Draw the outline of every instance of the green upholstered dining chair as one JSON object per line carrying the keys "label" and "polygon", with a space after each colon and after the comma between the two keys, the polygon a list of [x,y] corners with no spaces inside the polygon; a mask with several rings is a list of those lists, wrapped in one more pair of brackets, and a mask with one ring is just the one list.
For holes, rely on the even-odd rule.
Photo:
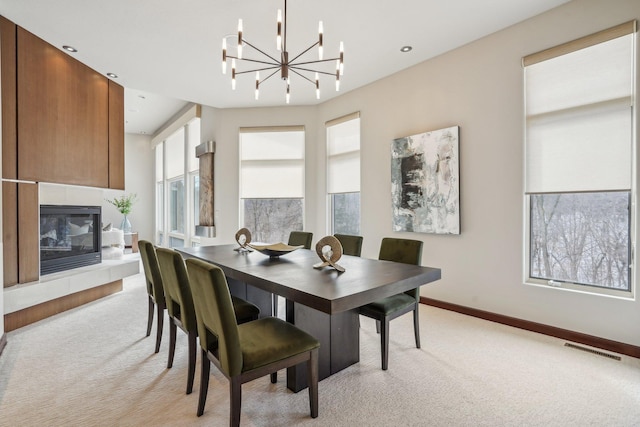
{"label": "green upholstered dining chair", "polygon": [[148,319],[146,336],[150,336],[154,313],[154,305],[157,309],[157,328],[155,353],[159,352],[162,336],[164,316],[164,311],[166,308],[166,304],[164,292],[164,286],[162,282],[162,278],[157,259],[155,248],[151,242],[144,240],[140,240],[138,244],[146,280],[148,299]]}
{"label": "green upholstered dining chair", "polygon": [[[413,310],[414,330],[416,347],[420,349],[419,320],[419,287],[360,307],[360,314],[374,319],[381,335],[381,347],[382,369],[387,371],[388,365],[389,341],[389,321]],[[383,238],[380,249],[379,259],[417,265],[421,264],[423,242],[409,239]]]}
{"label": "green upholstered dining chair", "polygon": [[[188,275],[184,261],[180,253],[172,249],[164,248],[157,248],[156,251],[164,286],[166,300],[170,323],[170,343],[167,368],[172,368],[175,350],[177,326],[188,334],[188,352],[189,356],[187,386],[186,394],[190,394],[192,390],[195,372],[197,327],[195,310]],[[239,298],[231,297],[238,324],[257,319],[260,311],[257,306]]]}
{"label": "green upholstered dining chair", "polygon": [[188,369],[186,395],[192,392],[195,373],[197,327],[194,308],[185,265],[181,255],[172,249],[162,248],[157,248],[156,253],[163,281],[167,308],[170,324],[170,341],[167,368],[171,368],[174,360],[177,326],[188,335]]}
{"label": "green upholstered dining chair", "polygon": [[348,255],[356,256],[360,257],[362,248],[363,238],[362,236],[351,235],[341,234],[333,234],[340,242],[342,246],[343,250],[343,254]]}
{"label": "green upholstered dining chair", "polygon": [[203,415],[207,395],[210,370],[210,363],[213,363],[230,382],[230,426],[238,426],[240,422],[241,398],[242,384],[285,368],[306,362],[308,370],[310,409],[312,419],[318,417],[318,356],[319,342],[315,338],[291,324],[275,317],[268,317],[238,325],[235,318],[231,297],[224,273],[218,266],[196,259],[187,259],[186,263],[195,306],[202,357],[200,391],[197,415]]}
{"label": "green upholstered dining chair", "polygon": [[288,240],[288,245],[292,246],[296,246],[303,245],[306,250],[311,248],[313,233],[309,232],[297,231],[291,231]]}

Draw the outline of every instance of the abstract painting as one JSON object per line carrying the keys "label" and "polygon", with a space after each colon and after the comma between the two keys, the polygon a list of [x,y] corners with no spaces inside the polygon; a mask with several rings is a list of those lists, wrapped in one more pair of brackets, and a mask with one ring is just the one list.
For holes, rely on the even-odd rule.
{"label": "abstract painting", "polygon": [[442,234],[460,234],[459,183],[459,126],[447,128],[396,139],[392,142],[391,171],[393,218],[393,230],[397,231]]}

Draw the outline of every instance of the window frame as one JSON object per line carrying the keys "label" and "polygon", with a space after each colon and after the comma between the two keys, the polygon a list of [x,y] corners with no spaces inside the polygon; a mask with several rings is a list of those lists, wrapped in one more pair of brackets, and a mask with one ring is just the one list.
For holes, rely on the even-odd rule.
{"label": "window frame", "polygon": [[[637,138],[637,105],[635,105],[637,73],[637,61],[636,57],[637,43],[636,21],[631,21],[612,28],[528,56],[523,59],[523,89],[525,93],[524,124],[524,156],[525,184],[523,214],[524,220],[523,283],[527,285],[536,286],[599,296],[612,297],[624,299],[635,299],[636,287],[636,273],[637,259],[635,251],[636,234],[638,217],[638,210],[636,205],[637,193],[636,177],[637,173],[637,164],[636,160],[638,147]],[[630,197],[628,234],[629,248],[629,290],[625,290],[594,285],[551,279],[543,279],[532,277],[531,243],[533,231],[531,210],[533,196],[537,194],[551,194],[547,192],[527,192],[526,186],[527,150],[527,119],[526,96],[527,87],[526,72],[526,67],[537,62],[545,61],[628,34],[632,34],[633,45],[632,52],[632,76],[633,86],[631,90],[632,103],[631,108],[631,181],[628,193]],[[575,193],[575,191],[556,191],[555,194],[564,194]],[[607,193],[607,190],[594,190],[593,193]]]}
{"label": "window frame", "polygon": [[[305,198],[306,156],[306,129],[302,126],[292,126],[255,127],[251,128],[240,128],[238,134],[238,228],[245,228],[245,200],[301,200],[301,218],[302,230],[305,226],[305,208],[306,202]],[[243,134],[260,133],[285,133],[288,132],[302,132],[302,159],[264,159],[263,164],[275,164],[290,165],[301,164],[303,180],[301,192],[299,197],[288,195],[268,197],[243,197],[243,160],[249,164],[263,163],[258,159],[244,160],[242,153],[242,142]],[[259,232],[249,229],[254,234],[251,239],[255,242]],[[281,230],[286,236],[292,230]],[[283,243],[288,239],[283,234]],[[264,243],[277,243],[275,242],[261,242]]]}
{"label": "window frame", "polygon": [[[156,150],[162,150],[162,159],[156,158],[156,168],[162,167],[161,173],[156,170],[155,187],[155,199],[156,219],[155,228],[156,244],[167,247],[172,247],[170,241],[177,239],[182,240],[184,246],[192,246],[201,242],[200,237],[195,234],[193,198],[193,186],[192,177],[200,172],[196,169],[192,166],[199,164],[192,159],[195,155],[190,139],[194,137],[194,124],[197,124],[197,131],[195,137],[198,141],[201,137],[201,125],[200,121],[201,109],[199,105],[192,105],[173,122],[166,124],[164,130],[151,140]],[[170,215],[170,184],[177,180],[183,180],[183,225],[184,233],[170,229],[171,220]],[[167,141],[178,132],[182,132],[182,143],[184,155],[182,166],[182,174],[167,179]],[[162,186],[162,195],[158,194],[159,186]]]}
{"label": "window frame", "polygon": [[360,120],[360,112],[356,112],[334,119],[327,121],[325,124],[326,172],[326,227],[328,234],[332,235],[336,233],[335,224],[335,215],[334,196],[340,194],[345,194],[358,193],[360,208],[358,212],[358,234],[361,234],[362,230],[361,192],[361,182],[357,182],[357,191],[351,191],[331,192],[330,183],[330,164],[331,160],[330,145],[330,128],[354,120],[358,120],[358,163],[361,168],[361,143]]}

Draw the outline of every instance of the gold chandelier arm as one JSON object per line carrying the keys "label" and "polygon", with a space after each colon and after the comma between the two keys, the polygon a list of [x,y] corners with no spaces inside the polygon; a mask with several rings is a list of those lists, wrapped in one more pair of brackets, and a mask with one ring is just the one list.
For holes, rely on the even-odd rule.
{"label": "gold chandelier arm", "polygon": [[337,56],[336,58],[332,58],[320,60],[306,61],[305,62],[293,63],[293,61],[290,61],[289,66],[293,67],[294,66],[305,65],[317,63],[329,62],[339,60],[341,59]]}
{"label": "gold chandelier arm", "polygon": [[[296,66],[289,66],[289,70],[296,72],[296,74],[300,75],[304,77],[303,75],[295,71],[297,70],[327,75],[335,77],[335,73],[326,72],[324,71],[305,68],[300,67]],[[315,84],[315,81],[313,81],[307,78],[309,81]]]}
{"label": "gold chandelier arm", "polygon": [[247,58],[239,58],[235,56],[227,55],[227,58],[236,59],[239,61],[244,61],[257,63],[269,65],[279,67],[281,64],[278,62],[270,62],[253,59]]}
{"label": "gold chandelier arm", "polygon": [[[289,69],[296,74],[306,80],[313,84],[315,87],[316,83],[315,81],[310,79],[304,75],[300,73],[295,69],[290,67]],[[310,70],[306,70],[304,71],[308,71]]]}
{"label": "gold chandelier arm", "polygon": [[[252,48],[260,53],[265,56],[269,58],[273,61],[277,63],[281,62],[280,61],[271,56],[247,41],[247,40],[243,38],[242,41],[244,43],[248,46]],[[243,59],[244,61],[244,58],[240,58]]]}
{"label": "gold chandelier arm", "polygon": [[270,78],[274,75],[279,71],[279,68],[278,68],[266,77],[260,81],[259,80],[258,84],[262,84],[262,83]]}
{"label": "gold chandelier arm", "polygon": [[316,46],[319,45],[319,41],[317,41],[299,54],[290,61],[291,62],[295,61],[297,59]]}
{"label": "gold chandelier arm", "polygon": [[[275,70],[272,74],[272,75],[276,73],[280,68],[279,64],[276,66],[267,67],[256,69],[254,69],[242,71],[236,71],[236,75],[251,73],[258,71],[272,70],[275,69]],[[265,79],[263,81],[267,79],[265,77]]]}

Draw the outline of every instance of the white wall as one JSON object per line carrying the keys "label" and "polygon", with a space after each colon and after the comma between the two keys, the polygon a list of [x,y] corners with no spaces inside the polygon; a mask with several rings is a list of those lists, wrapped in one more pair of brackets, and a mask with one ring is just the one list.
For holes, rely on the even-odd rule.
{"label": "white wall", "polygon": [[[217,143],[215,180],[217,237],[209,243],[231,243],[238,226],[238,127],[276,125],[305,125],[307,138],[306,205],[305,228],[314,233],[314,241],[326,234],[324,154],[325,150],[324,121],[356,111],[361,111],[362,211],[363,256],[376,258],[381,237],[394,235],[424,240],[423,265],[442,267],[442,280],[422,288],[423,296],[635,345],[640,345],[640,302],[592,295],[545,287],[523,285],[523,81],[521,63],[522,56],[640,17],[640,3],[636,0],[576,0],[519,24],[316,107],[223,110],[203,108],[203,140],[212,139]],[[460,126],[461,234],[457,236],[391,232],[390,143],[395,138],[454,125]]]}
{"label": "white wall", "polygon": [[[139,239],[154,241],[155,195],[155,185],[154,181],[155,161],[154,152],[151,148],[151,137],[146,135],[132,134],[125,134],[125,191],[105,190],[104,199],[111,200],[115,197],[119,197],[125,194],[135,193],[138,199],[132,208],[132,212],[128,217],[134,231],[138,231]],[[103,202],[103,224],[111,222],[113,226],[120,228],[123,216],[114,206],[107,202]]]}

